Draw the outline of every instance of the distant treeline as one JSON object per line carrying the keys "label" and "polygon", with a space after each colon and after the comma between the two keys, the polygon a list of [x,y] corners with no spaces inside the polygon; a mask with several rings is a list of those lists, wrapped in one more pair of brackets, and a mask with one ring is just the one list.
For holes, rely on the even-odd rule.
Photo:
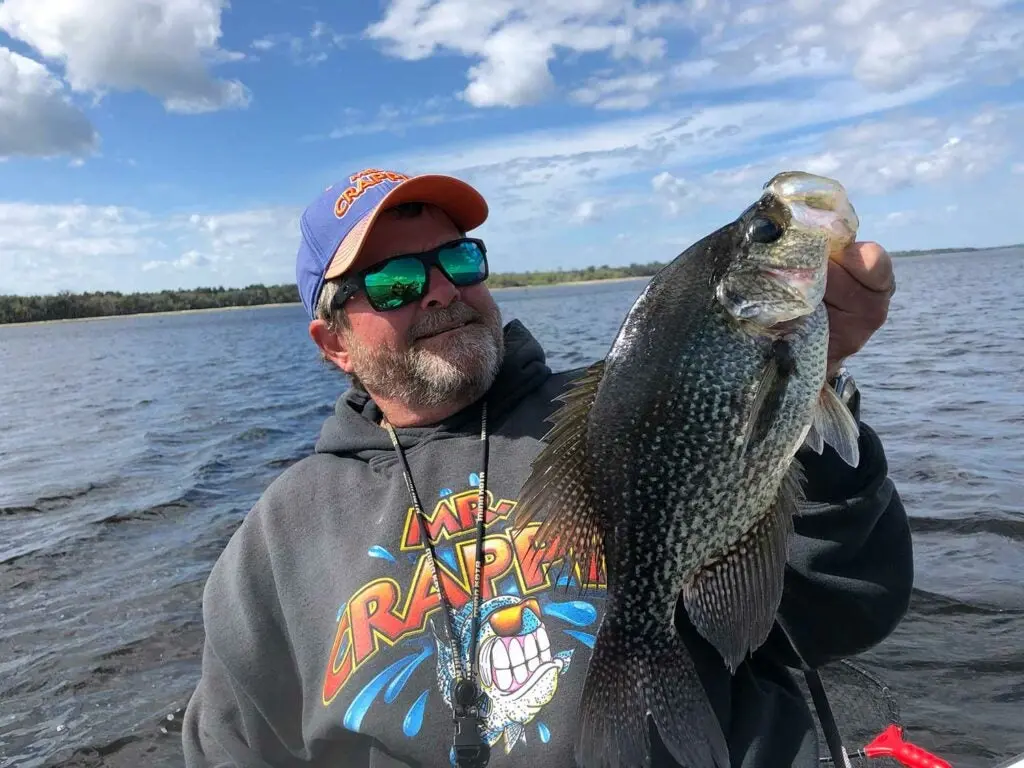
{"label": "distant treeline", "polygon": [[[293,303],[300,302],[295,284],[267,286],[256,284],[241,288],[212,287],[144,293],[97,292],[76,294],[65,291],[55,295],[39,296],[0,295],[0,324],[207,309]],[[493,288],[526,287],[595,280],[649,277],[665,266],[665,262],[650,262],[645,264],[632,263],[628,266],[591,266],[577,270],[561,270],[512,273],[492,273],[487,283]],[[945,248],[891,252],[893,257],[945,253],[995,250],[991,248]]]}
{"label": "distant treeline", "polygon": [[[267,286],[256,284],[238,289],[215,287],[145,293],[91,292],[79,294],[63,291],[55,295],[39,296],[0,295],[0,324],[167,312],[290,303],[300,302],[297,287],[293,284]],[[663,265],[654,262],[647,264],[634,264],[624,267],[591,266],[580,270],[492,274],[487,283],[492,287],[515,287],[618,278],[651,276]]]}
{"label": "distant treeline", "polygon": [[167,290],[156,293],[144,293],[94,292],[75,294],[66,291],[46,296],[0,296],[0,324],[165,312],[299,302],[297,287],[293,284],[274,286],[252,285],[240,289],[212,288],[198,288],[186,290]]}
{"label": "distant treeline", "polygon": [[627,266],[612,267],[608,266],[591,266],[577,270],[540,271],[517,273],[495,273],[490,275],[487,282],[491,288],[523,287],[585,281],[615,279],[652,276],[666,264],[662,262],[650,262],[645,264],[634,263]]}
{"label": "distant treeline", "polygon": [[1000,248],[1018,247],[1020,246],[1000,246],[997,248],[950,248],[928,249],[909,250],[899,251],[890,251],[890,255],[894,258],[907,256],[932,255],[950,253],[963,253],[993,250]]}

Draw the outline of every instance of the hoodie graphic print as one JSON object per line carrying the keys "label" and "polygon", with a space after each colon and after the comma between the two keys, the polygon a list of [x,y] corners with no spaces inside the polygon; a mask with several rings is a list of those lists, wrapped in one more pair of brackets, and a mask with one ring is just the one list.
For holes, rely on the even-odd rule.
{"label": "hoodie graphic print", "polygon": [[[521,530],[507,525],[516,501],[489,493],[483,552],[485,567],[481,587],[481,610],[477,643],[479,686],[485,695],[483,736],[492,749],[507,754],[529,752],[531,744],[548,744],[553,728],[545,717],[547,711],[565,692],[563,682],[578,651],[592,649],[605,587],[595,564],[583,575],[580,566],[554,552],[532,546],[538,523]],[[417,513],[410,504],[397,540],[382,540],[368,547],[365,555],[380,562],[378,574],[359,585],[338,609],[336,634],[325,667],[322,696],[324,705],[336,707],[348,729],[358,732],[370,711],[400,723],[403,736],[411,740],[420,735],[428,707],[451,712],[456,666]],[[472,592],[476,558],[477,474],[468,475],[462,488],[439,488],[433,505],[425,504],[426,529],[434,545],[439,581],[454,611],[453,626],[463,669],[467,669],[472,627]],[[560,709],[576,710],[579,690],[570,690]],[[412,676],[422,667],[430,670],[429,683],[420,675],[416,686]],[[578,588],[581,574],[589,587],[583,595]]]}

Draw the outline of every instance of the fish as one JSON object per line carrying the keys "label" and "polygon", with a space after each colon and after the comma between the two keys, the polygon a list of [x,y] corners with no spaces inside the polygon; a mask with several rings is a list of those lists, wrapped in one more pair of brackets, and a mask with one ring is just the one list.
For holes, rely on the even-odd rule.
{"label": "fish", "polygon": [[723,768],[729,765],[727,742],[673,619],[683,609],[694,627],[716,650],[731,673],[765,641],[776,619],[794,516],[813,506],[803,496],[803,470],[795,454],[805,445],[820,454],[827,444],[852,467],[859,464],[858,423],[827,381],[828,315],[824,300],[828,263],[855,240],[859,219],[843,187],[836,179],[788,170],[764,183],[760,196],[735,219],[687,248],[654,275],[628,311],[605,357],[592,364],[562,392],[513,514],[517,528],[538,522],[533,546],[555,546],[578,563],[602,563],[606,587],[606,606],[586,670],[574,749],[578,768],[646,768],[652,764],[648,714],[674,760],[686,768]]}

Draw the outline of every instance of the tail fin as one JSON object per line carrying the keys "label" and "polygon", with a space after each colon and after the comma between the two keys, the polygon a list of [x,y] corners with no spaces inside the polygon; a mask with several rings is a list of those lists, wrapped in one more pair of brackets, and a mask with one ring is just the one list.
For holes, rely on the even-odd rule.
{"label": "tail fin", "polygon": [[581,699],[580,723],[575,755],[578,768],[651,768],[651,746],[646,715],[651,714],[661,738],[677,763],[685,768],[729,768],[729,757],[724,735],[700,681],[691,658],[674,628],[670,625],[661,641],[638,648],[626,648],[612,616],[608,613],[598,632]]}

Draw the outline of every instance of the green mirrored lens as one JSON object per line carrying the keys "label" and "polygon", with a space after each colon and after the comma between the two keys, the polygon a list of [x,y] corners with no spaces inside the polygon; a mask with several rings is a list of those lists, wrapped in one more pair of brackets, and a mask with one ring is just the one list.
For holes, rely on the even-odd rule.
{"label": "green mirrored lens", "polygon": [[417,300],[423,295],[426,278],[426,272],[422,263],[413,257],[388,262],[383,269],[366,275],[365,280],[366,292],[371,305],[378,309],[392,309]]}
{"label": "green mirrored lens", "polygon": [[447,248],[440,252],[439,261],[442,267],[454,284],[461,286],[471,285],[481,281],[486,275],[485,257],[483,252],[476,243],[464,242],[457,245]]}

